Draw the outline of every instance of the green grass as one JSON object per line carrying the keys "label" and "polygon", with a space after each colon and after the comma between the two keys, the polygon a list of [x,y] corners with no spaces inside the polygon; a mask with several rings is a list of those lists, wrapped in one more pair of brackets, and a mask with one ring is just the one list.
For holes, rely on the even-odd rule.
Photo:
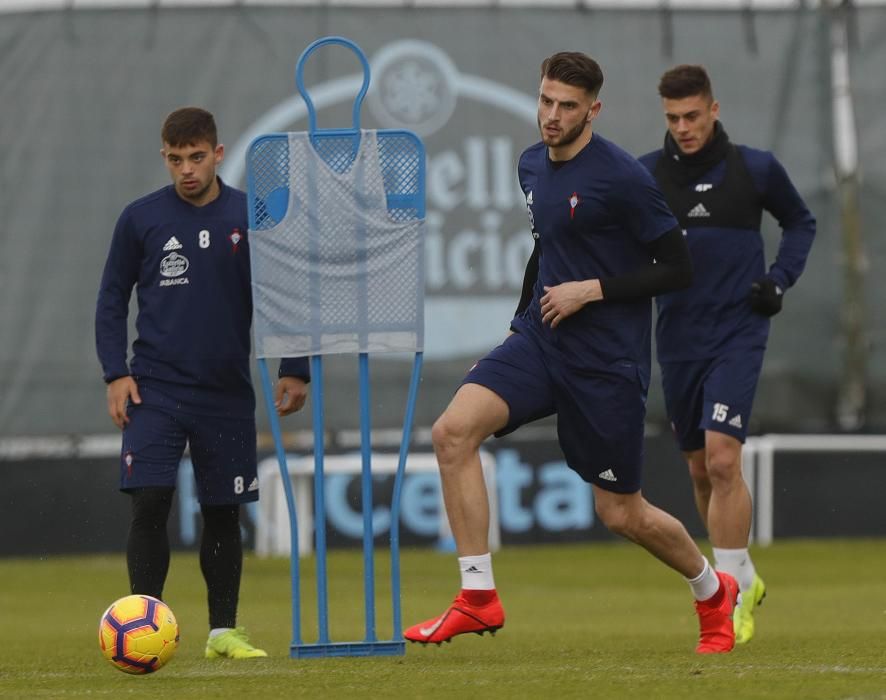
{"label": "green grass", "polygon": [[[194,555],[175,554],[165,596],[180,622],[181,644],[171,664],[154,675],[133,678],[115,670],[100,656],[97,643],[97,619],[107,605],[126,591],[123,557],[63,557],[40,560],[0,560],[0,619],[7,634],[0,658],[0,696],[22,698],[114,697],[219,698],[498,698],[774,698],[886,700],[886,541],[878,540],[783,542],[754,552],[756,564],[768,583],[769,594],[758,614],[758,637],[730,654],[701,657],[693,653],[697,625],[686,583],[635,546],[623,544],[506,548],[495,556],[495,575],[508,615],[507,625],[496,637],[468,635],[440,647],[408,645],[405,657],[303,660],[288,659],[290,636],[289,561],[246,559],[239,617],[256,643],[270,651],[269,660],[208,661],[201,658],[206,634],[205,590]],[[455,558],[421,549],[403,552],[403,617],[408,625],[441,612],[457,589]],[[358,552],[334,552],[330,559],[331,632],[335,641],[362,639],[362,561]],[[378,637],[391,637],[386,559],[380,551],[376,566],[379,574]],[[304,639],[315,641],[312,562],[306,562]]]}

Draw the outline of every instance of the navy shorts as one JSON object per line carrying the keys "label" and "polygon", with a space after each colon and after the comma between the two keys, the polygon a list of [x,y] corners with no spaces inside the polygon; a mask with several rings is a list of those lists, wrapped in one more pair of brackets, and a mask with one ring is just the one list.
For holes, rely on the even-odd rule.
{"label": "navy shorts", "polygon": [[123,431],[120,489],[124,491],[145,487],[175,487],[179,465],[187,443],[194,470],[199,503],[209,505],[228,505],[255,501],[259,497],[257,474],[256,429],[254,416],[230,416],[204,415],[177,410],[175,402],[160,392],[138,385],[143,404],[129,404],[127,411],[130,421]]}
{"label": "navy shorts", "polygon": [[681,451],[694,451],[704,448],[706,430],[727,434],[743,443],[746,437],[755,393],[763,362],[765,347],[737,351],[717,357],[691,361],[661,363],[662,380],[667,413]]}
{"label": "navy shorts", "polygon": [[505,435],[534,420],[556,414],[558,439],[568,466],[586,481],[606,490],[621,493],[633,493],[640,489],[642,466],[646,392],[635,362],[620,361],[600,370],[569,368],[548,355],[528,334],[515,333],[476,364],[463,381],[481,385],[499,395],[509,406],[509,422],[496,436]]}

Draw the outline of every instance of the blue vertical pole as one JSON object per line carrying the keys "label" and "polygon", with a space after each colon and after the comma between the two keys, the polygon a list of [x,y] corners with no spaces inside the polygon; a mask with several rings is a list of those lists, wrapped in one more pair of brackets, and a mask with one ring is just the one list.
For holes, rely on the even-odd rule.
{"label": "blue vertical pole", "polygon": [[292,645],[302,645],[301,631],[300,582],[297,515],[286,457],[282,442],[282,437],[279,419],[274,405],[272,385],[265,358],[259,358],[258,364],[266,406],[268,414],[290,520],[290,566],[292,609]]}
{"label": "blue vertical pole", "polygon": [[371,419],[369,395],[370,391],[368,353],[359,353],[360,420],[362,469],[361,474],[361,485],[363,524],[364,590],[365,622],[365,642],[376,642],[375,615],[374,567],[374,538],[372,518],[373,512],[373,497],[371,463]]}
{"label": "blue vertical pole", "polygon": [[314,510],[316,573],[317,588],[319,644],[329,644],[327,581],[327,554],[324,471],[325,442],[324,438],[325,426],[323,395],[322,356],[316,355],[311,357],[311,374],[314,446]]}
{"label": "blue vertical pole", "polygon": [[423,352],[416,352],[414,360],[412,375],[409,388],[399,455],[398,467],[395,479],[391,505],[390,543],[391,557],[391,585],[393,620],[393,632],[392,639],[396,641],[403,640],[402,632],[400,582],[400,545],[399,536],[400,506],[405,467],[408,453],[415,408],[423,358]]}

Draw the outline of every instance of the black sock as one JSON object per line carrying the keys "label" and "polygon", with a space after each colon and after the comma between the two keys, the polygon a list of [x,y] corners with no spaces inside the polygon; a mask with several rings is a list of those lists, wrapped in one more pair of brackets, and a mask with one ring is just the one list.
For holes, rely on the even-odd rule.
{"label": "black sock", "polygon": [[169,567],[170,549],[167,533],[167,522],[172,502],[174,490],[170,488],[160,488],[150,487],[131,491],[132,505],[132,515],[127,547],[127,564],[131,593],[148,595],[161,599],[165,582]]}
{"label": "black sock", "polygon": [[239,518],[239,505],[226,505],[222,506],[200,506],[203,517],[203,529],[200,552],[200,565],[207,586],[210,629],[218,628],[235,627],[242,567],[242,545]]}

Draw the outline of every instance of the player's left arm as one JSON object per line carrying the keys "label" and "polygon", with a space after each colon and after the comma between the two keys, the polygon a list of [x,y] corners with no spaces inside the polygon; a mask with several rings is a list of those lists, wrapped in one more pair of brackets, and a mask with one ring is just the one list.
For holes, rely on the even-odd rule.
{"label": "player's left arm", "polygon": [[304,406],[307,396],[307,385],[310,380],[310,368],[308,358],[303,357],[297,358],[281,358],[277,381],[274,388],[274,400],[278,415],[283,416],[288,415],[299,410]]}
{"label": "player's left arm", "polygon": [[750,298],[754,311],[771,317],[780,311],[784,292],[795,284],[804,269],[816,232],[816,220],[793,184],[784,168],[774,156],[770,155],[763,194],[763,207],[772,214],[780,226],[782,233],[777,255],[766,276],[755,281],[752,286]]}
{"label": "player's left arm", "polygon": [[623,222],[626,232],[645,247],[648,252],[648,264],[622,272],[618,275],[601,280],[603,298],[608,301],[626,301],[648,298],[689,287],[692,283],[693,273],[690,253],[683,233],[649,170],[636,161],[634,167],[625,171],[625,177],[613,191],[615,212]]}
{"label": "player's left arm", "polygon": [[554,327],[587,304],[603,300],[614,301],[626,301],[650,297],[688,287],[692,281],[692,266],[689,251],[680,227],[674,227],[658,238],[647,244],[651,263],[620,275],[606,278],[566,282],[553,287],[544,286],[545,293],[540,301],[544,321]]}
{"label": "player's left arm", "polygon": [[604,299],[612,301],[624,301],[650,297],[687,288],[691,285],[693,276],[691,257],[682,230],[677,225],[646,245],[651,261],[650,265],[613,277],[600,279]]}
{"label": "player's left arm", "polygon": [[682,232],[651,175],[642,165],[636,162],[636,167],[617,183],[610,195],[613,211],[623,221],[626,232],[645,245],[648,252],[649,263],[611,277],[563,283],[554,287],[544,287],[545,294],[541,299],[543,321],[553,327],[589,303],[600,301],[627,301],[651,297],[689,287],[692,282],[692,266],[690,254]]}

